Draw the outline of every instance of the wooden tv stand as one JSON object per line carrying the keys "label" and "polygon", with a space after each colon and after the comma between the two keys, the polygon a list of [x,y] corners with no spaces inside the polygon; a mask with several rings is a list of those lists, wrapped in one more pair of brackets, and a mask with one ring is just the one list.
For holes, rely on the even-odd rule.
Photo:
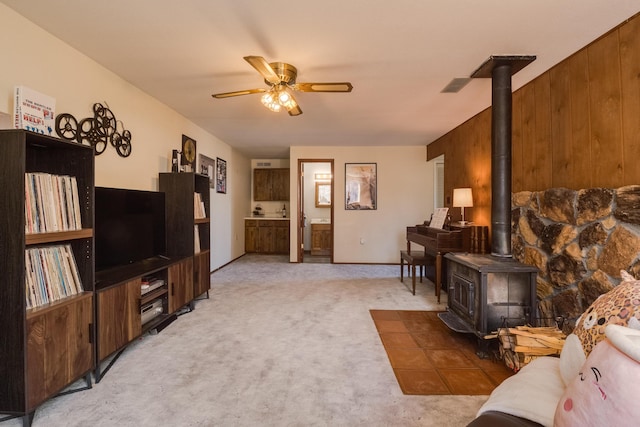
{"label": "wooden tv stand", "polygon": [[[177,318],[176,311],[193,301],[193,258],[177,258],[155,257],[139,262],[103,271],[96,273],[96,349],[97,361],[94,373],[96,384],[100,381],[130,343],[145,333],[154,330],[160,330]],[[162,313],[143,325],[141,310],[148,302],[161,301]],[[144,277],[152,277],[164,281],[164,285],[142,296],[141,289]],[[108,362],[109,356],[113,356]]]}

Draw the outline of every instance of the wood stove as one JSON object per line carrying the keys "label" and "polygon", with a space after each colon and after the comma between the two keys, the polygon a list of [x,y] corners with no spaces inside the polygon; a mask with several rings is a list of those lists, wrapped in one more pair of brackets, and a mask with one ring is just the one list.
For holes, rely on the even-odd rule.
{"label": "wood stove", "polygon": [[484,338],[501,327],[510,327],[527,324],[534,325],[536,320],[536,286],[537,268],[520,263],[512,259],[480,254],[456,253],[445,254],[447,268],[448,300],[448,311],[439,316],[450,328],[459,332],[472,333],[478,337],[480,345],[479,352],[484,352]]}
{"label": "wood stove", "polygon": [[533,61],[535,56],[492,56],[472,74],[472,78],[492,78],[491,181],[491,255],[452,253],[446,255],[448,294],[448,311],[439,316],[449,327],[457,331],[474,333],[479,339],[478,355],[485,357],[489,342],[485,337],[500,327],[508,327],[526,324],[535,325],[536,316],[536,284],[537,268],[514,261],[511,252],[511,138],[512,103],[511,76]]}

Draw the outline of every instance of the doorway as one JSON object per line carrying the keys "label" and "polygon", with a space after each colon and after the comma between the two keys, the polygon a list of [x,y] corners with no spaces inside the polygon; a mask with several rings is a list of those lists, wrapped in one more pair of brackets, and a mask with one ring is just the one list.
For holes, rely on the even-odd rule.
{"label": "doorway", "polygon": [[298,247],[297,262],[333,263],[334,199],[334,159],[298,159],[298,166]]}

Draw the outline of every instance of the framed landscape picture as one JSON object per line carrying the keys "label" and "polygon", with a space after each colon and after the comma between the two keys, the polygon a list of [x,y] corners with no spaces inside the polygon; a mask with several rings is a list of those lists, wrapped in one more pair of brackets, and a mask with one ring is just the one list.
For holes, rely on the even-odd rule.
{"label": "framed landscape picture", "polygon": [[377,163],[345,163],[345,210],[377,210]]}
{"label": "framed landscape picture", "polygon": [[215,177],[216,181],[216,193],[226,193],[227,175],[226,161],[220,158],[216,158],[216,173]]}

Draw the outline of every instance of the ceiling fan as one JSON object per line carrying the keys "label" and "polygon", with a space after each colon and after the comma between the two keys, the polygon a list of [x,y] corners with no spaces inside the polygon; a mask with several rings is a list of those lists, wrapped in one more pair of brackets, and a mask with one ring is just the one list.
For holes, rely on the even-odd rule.
{"label": "ceiling fan", "polygon": [[213,94],[213,97],[219,99],[243,95],[258,93],[264,93],[261,100],[264,105],[271,110],[277,112],[284,108],[292,116],[302,115],[302,111],[299,106],[293,95],[292,91],[309,92],[350,92],[353,88],[352,84],[348,82],[302,83],[296,83],[297,69],[292,65],[287,63],[279,62],[268,63],[262,56],[245,56],[244,59],[260,73],[268,87]]}

